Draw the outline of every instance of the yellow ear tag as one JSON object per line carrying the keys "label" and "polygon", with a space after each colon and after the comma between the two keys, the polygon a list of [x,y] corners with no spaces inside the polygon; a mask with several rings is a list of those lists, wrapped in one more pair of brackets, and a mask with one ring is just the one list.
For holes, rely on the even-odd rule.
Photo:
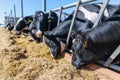
{"label": "yellow ear tag", "polygon": [[28,20],[28,22],[32,22],[32,20]]}
{"label": "yellow ear tag", "polygon": [[48,19],[49,24],[51,21],[51,19]]}

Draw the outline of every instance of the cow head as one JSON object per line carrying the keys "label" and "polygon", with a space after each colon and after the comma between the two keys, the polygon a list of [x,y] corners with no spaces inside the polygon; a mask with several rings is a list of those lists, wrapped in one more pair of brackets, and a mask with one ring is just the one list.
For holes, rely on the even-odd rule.
{"label": "cow head", "polygon": [[95,57],[93,53],[84,46],[86,46],[86,42],[84,40],[83,36],[82,36],[79,34],[77,34],[73,42],[72,49],[73,52],[72,63],[76,68],[78,68],[92,61],[94,58]]}
{"label": "cow head", "polygon": [[47,21],[47,17],[45,13],[41,11],[36,11],[35,15],[33,19],[33,21],[30,26],[30,29],[32,33],[36,35],[36,36],[41,38],[42,36],[43,31],[44,31],[47,26],[47,22],[45,21]]}
{"label": "cow head", "polygon": [[5,26],[5,27],[8,31],[12,31],[14,27],[14,26],[9,23],[8,22]]}
{"label": "cow head", "polygon": [[[49,31],[56,27],[57,26],[57,22],[58,18],[57,14],[53,12],[47,13],[45,13],[41,11],[37,11],[35,14],[35,15],[32,25],[31,23],[31,28],[34,27],[36,27],[37,31],[36,33],[35,33],[37,37],[41,38],[43,34],[45,31]],[[34,31],[33,30],[33,32],[34,32]]]}
{"label": "cow head", "polygon": [[14,28],[15,35],[16,34],[20,34],[22,30],[26,28],[27,30],[29,26],[32,21],[33,21],[31,16],[27,16],[23,18],[20,18],[17,22],[17,23]]}

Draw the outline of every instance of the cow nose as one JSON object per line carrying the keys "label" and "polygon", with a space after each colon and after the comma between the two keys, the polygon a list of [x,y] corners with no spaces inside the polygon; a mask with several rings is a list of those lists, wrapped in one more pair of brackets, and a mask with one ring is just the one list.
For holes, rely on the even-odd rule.
{"label": "cow nose", "polygon": [[41,38],[42,36],[42,32],[41,31],[37,31],[36,35],[37,33],[37,37]]}

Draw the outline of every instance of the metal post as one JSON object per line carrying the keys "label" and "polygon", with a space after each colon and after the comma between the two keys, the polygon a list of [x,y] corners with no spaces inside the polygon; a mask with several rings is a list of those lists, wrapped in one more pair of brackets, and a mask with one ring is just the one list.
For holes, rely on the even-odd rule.
{"label": "metal post", "polygon": [[[42,0],[42,11],[44,11],[45,13],[46,9],[46,0]],[[43,43],[45,43],[45,38],[43,34]]]}
{"label": "metal post", "polygon": [[59,25],[61,19],[62,11],[63,7],[60,7],[59,13],[59,17],[58,20],[57,25]]}
{"label": "metal post", "polygon": [[42,11],[44,11],[45,13],[46,9],[46,0],[42,0]]}
{"label": "metal post", "polygon": [[14,3],[14,25],[16,22],[16,8]]}
{"label": "metal post", "polygon": [[24,17],[23,12],[23,0],[21,0],[21,17],[23,18]]}
{"label": "metal post", "polygon": [[72,29],[74,25],[76,16],[78,11],[79,6],[81,2],[81,0],[78,0],[74,14],[72,19],[70,27],[67,38],[66,45],[66,49],[68,46],[70,37]]}
{"label": "metal post", "polygon": [[10,16],[12,19],[12,10],[10,10]]}
{"label": "metal post", "polygon": [[100,10],[99,14],[95,23],[94,22],[93,28],[98,25],[101,19],[101,17],[102,17],[106,7],[110,0],[105,0],[103,3],[103,5],[101,9]]}
{"label": "metal post", "polygon": [[12,10],[10,10],[10,25],[12,25],[13,18],[12,15]]}

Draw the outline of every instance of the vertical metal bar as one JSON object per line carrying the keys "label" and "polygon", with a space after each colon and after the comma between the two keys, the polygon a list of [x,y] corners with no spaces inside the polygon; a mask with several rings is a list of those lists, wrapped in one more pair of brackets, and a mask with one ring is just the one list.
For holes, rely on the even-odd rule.
{"label": "vertical metal bar", "polygon": [[101,8],[98,16],[96,21],[93,26],[93,28],[98,25],[101,19],[101,17],[102,17],[106,7],[110,0],[104,0],[102,8]]}
{"label": "vertical metal bar", "polygon": [[16,22],[16,8],[14,3],[14,25]]}
{"label": "vertical metal bar", "polygon": [[[44,11],[45,13],[46,9],[46,0],[42,0],[42,11]],[[45,36],[43,34],[43,43],[45,43]]]}
{"label": "vertical metal bar", "polygon": [[70,27],[67,38],[66,45],[66,49],[68,46],[70,37],[72,29],[74,25],[76,16],[78,11],[79,6],[81,2],[81,0],[78,0],[77,5],[76,3],[76,8],[72,19]]}
{"label": "vertical metal bar", "polygon": [[63,7],[60,7],[58,20],[57,24],[58,26],[61,20],[62,12]]}
{"label": "vertical metal bar", "polygon": [[12,10],[10,10],[10,24],[11,26],[13,21],[12,18],[13,20],[12,14]]}
{"label": "vertical metal bar", "polygon": [[21,0],[21,17],[23,18],[24,17],[23,12],[23,0]]}
{"label": "vertical metal bar", "polygon": [[12,10],[10,10],[10,16],[12,19]]}
{"label": "vertical metal bar", "polygon": [[42,0],[42,11],[44,11],[45,13],[46,9],[46,0]]}

